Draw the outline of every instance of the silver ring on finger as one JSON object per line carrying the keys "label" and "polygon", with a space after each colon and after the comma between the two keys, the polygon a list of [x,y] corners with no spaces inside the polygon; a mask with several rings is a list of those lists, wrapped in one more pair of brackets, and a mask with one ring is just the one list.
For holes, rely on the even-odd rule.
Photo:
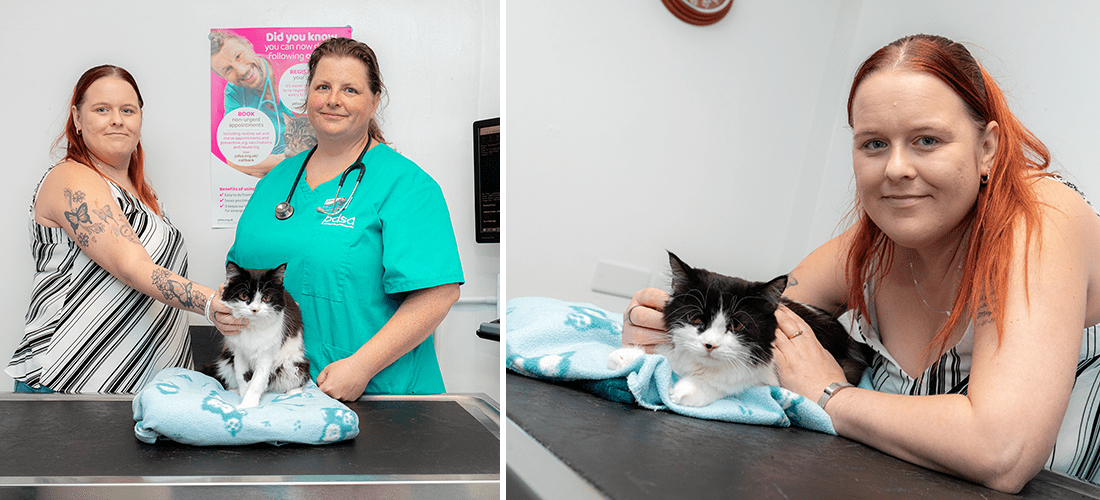
{"label": "silver ring on finger", "polygon": [[631,314],[634,308],[641,307],[641,304],[638,304],[631,306],[625,314],[624,323],[629,324],[635,326],[639,326],[631,321]]}

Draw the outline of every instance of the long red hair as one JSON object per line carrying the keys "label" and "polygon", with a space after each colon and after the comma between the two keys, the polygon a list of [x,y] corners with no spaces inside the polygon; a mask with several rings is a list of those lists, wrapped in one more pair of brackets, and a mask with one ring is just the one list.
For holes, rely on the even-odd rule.
{"label": "long red hair", "polygon": [[[975,204],[968,217],[972,222],[958,290],[947,322],[930,343],[929,348],[938,345],[940,352],[945,348],[950,334],[964,316],[971,318],[983,307],[988,307],[993,316],[1000,337],[1004,324],[1004,300],[1008,282],[1015,230],[1021,221],[1025,234],[1024,262],[1033,239],[1040,238],[1040,202],[1032,186],[1037,176],[1049,176],[1050,155],[1047,149],[1012,113],[1001,90],[963,45],[939,36],[915,35],[900,39],[875,52],[861,65],[854,78],[847,105],[849,126],[852,126],[852,102],[858,87],[866,77],[883,70],[902,69],[926,73],[938,78],[954,90],[964,102],[977,125],[983,129],[991,120],[999,124],[999,140],[987,183],[980,188]],[[863,286],[871,279],[882,277],[890,267],[895,245],[870,218],[857,199],[854,211],[857,220],[846,267],[849,307],[864,315],[869,314]]]}
{"label": "long red hair", "polygon": [[[71,97],[68,120],[61,136],[57,139],[56,144],[66,143],[64,160],[70,160],[83,165],[99,173],[93,165],[92,156],[81,135],[77,133],[74,121],[73,108],[79,109],[83,103],[88,89],[95,81],[107,77],[117,77],[130,84],[137,95],[139,107],[143,107],[143,101],[136,82],[130,73],[123,68],[111,65],[101,65],[89,69],[78,79]],[[144,154],[140,140],[131,156],[128,171],[128,177],[135,189],[140,200],[160,216],[160,208],[153,190],[145,180],[144,171]]]}

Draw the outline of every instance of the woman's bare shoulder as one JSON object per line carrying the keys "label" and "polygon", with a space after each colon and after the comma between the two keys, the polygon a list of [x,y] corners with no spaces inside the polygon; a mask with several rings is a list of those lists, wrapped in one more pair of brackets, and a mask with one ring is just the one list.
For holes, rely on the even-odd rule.
{"label": "woman's bare shoulder", "polygon": [[40,193],[44,193],[55,190],[72,189],[89,190],[107,189],[106,182],[99,173],[90,167],[75,161],[67,160],[55,165],[44,180]]}
{"label": "woman's bare shoulder", "polygon": [[65,161],[54,166],[44,179],[38,191],[35,202],[36,218],[41,223],[48,221],[59,221],[59,210],[68,209],[74,197],[82,199],[88,196],[92,196],[106,200],[110,198],[110,189],[104,179],[94,170],[80,163],[72,161]]}
{"label": "woman's bare shoulder", "polygon": [[1100,226],[1100,219],[1083,194],[1074,186],[1056,178],[1044,177],[1035,181],[1034,188],[1040,202],[1040,211],[1046,216],[1058,213],[1073,219],[1085,217],[1086,222],[1093,222]]}

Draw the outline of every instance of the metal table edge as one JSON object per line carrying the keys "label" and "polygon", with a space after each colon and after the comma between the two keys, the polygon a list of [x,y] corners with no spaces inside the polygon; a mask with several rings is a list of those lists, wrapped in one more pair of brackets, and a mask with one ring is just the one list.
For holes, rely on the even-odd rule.
{"label": "metal table edge", "polygon": [[458,474],[452,475],[440,474],[436,475],[356,475],[347,476],[325,475],[277,476],[55,476],[33,477],[0,477],[0,487],[39,486],[122,485],[208,486],[217,485],[331,485],[335,484],[356,485],[385,484],[389,485],[460,484],[500,483],[500,474]]}

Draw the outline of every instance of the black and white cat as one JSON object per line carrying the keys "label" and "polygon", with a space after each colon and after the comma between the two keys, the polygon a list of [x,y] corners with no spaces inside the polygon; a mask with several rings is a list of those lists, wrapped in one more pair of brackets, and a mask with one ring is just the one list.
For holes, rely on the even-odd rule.
{"label": "black and white cat", "polygon": [[[704,406],[754,385],[779,386],[774,360],[773,345],[777,324],[774,314],[781,303],[807,321],[822,345],[839,361],[850,383],[857,384],[869,358],[864,347],[852,340],[842,325],[827,312],[781,297],[788,283],[787,275],[780,276],[768,282],[753,282],[691,267],[669,251],[672,274],[672,293],[663,313],[670,342],[656,346],[655,352],[669,358],[672,369],[681,377],[670,392],[672,402],[687,406]],[[612,351],[608,363],[609,369],[619,369],[645,353],[639,346],[629,346]]]}
{"label": "black and white cat", "polygon": [[227,262],[227,282],[221,299],[232,311],[234,317],[248,319],[248,326],[237,335],[224,337],[224,347],[219,359],[214,364],[211,375],[220,380],[227,389],[236,390],[243,400],[238,409],[256,407],[265,392],[296,394],[310,381],[309,362],[305,355],[301,314],[300,308],[283,286],[286,264],[270,269],[254,270],[244,269],[233,262]]}

